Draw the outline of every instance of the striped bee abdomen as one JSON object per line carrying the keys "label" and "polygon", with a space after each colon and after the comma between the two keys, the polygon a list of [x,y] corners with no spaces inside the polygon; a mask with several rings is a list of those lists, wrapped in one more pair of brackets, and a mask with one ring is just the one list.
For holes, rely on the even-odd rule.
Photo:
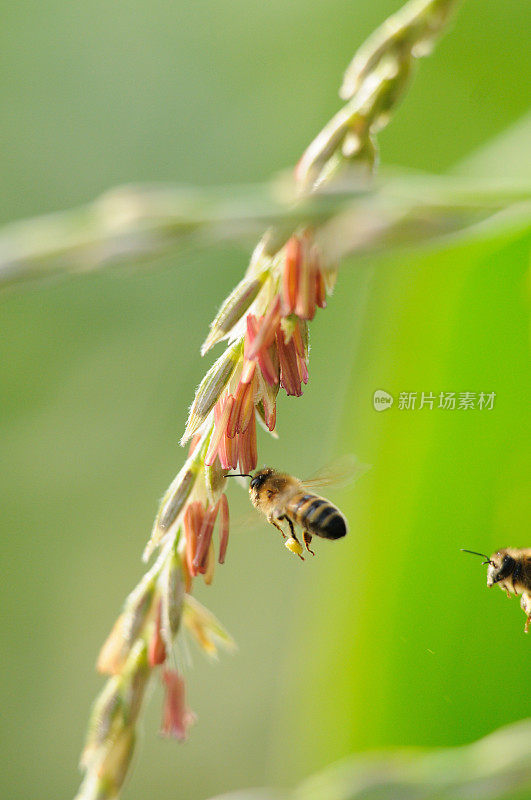
{"label": "striped bee abdomen", "polygon": [[347,532],[346,522],[340,511],[327,500],[312,494],[297,493],[289,502],[288,509],[293,518],[294,522],[314,534],[324,538],[335,539],[343,537]]}

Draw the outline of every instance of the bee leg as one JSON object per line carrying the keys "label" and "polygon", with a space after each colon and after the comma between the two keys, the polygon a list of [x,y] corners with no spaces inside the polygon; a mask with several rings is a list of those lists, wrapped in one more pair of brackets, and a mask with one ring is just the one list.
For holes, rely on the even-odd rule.
{"label": "bee leg", "polygon": [[299,556],[304,561],[304,557],[302,555],[302,547],[295,534],[294,526],[291,520],[287,515],[282,515],[284,516],[278,517],[278,521],[285,520],[288,522],[290,529],[291,535],[289,539],[285,542],[285,546],[292,552]]}
{"label": "bee leg", "polygon": [[291,520],[288,516],[284,515],[279,517],[278,518],[279,521],[285,520],[288,522],[290,529],[292,539],[293,537],[296,541],[295,531],[294,530],[294,526]]}
{"label": "bee leg", "polygon": [[531,614],[527,616],[525,625],[524,630],[525,634],[529,632],[529,628],[531,621]]}
{"label": "bee leg", "polygon": [[284,539],[286,538],[286,535],[281,527],[275,520],[273,517],[269,517],[268,520],[270,523],[280,531]]}
{"label": "bee leg", "polygon": [[303,533],[303,538],[306,549],[309,552],[314,556],[316,556],[314,552],[309,546],[312,540],[312,534],[308,532],[310,531],[304,530]]}

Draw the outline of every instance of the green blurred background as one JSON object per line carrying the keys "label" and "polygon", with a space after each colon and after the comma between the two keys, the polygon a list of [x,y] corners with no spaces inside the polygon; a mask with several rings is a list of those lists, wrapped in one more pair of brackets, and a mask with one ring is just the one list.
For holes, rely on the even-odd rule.
{"label": "green blurred background", "polygon": [[[330,306],[313,322],[310,383],[302,399],[279,401],[279,441],[260,438],[260,461],[307,475],[334,453],[353,452],[373,467],[351,491],[332,494],[351,519],[351,536],[339,543],[317,542],[318,558],[304,564],[289,555],[264,523],[248,521],[247,498],[231,487],[233,530],[227,563],[197,595],[220,617],[238,641],[240,651],[212,666],[196,653],[188,679],[190,703],[200,718],[185,746],[158,738],[160,691],[152,695],[126,796],[201,799],[246,785],[290,785],[346,754],[392,745],[458,745],[529,714],[528,649],[519,602],[486,590],[484,568],[459,547],[490,551],[503,545],[529,546],[528,238],[522,234],[346,263]],[[247,249],[227,246],[163,259],[145,266],[19,287],[0,296],[3,577],[1,584],[4,640],[1,670],[4,763],[0,791],[5,798],[49,800],[74,795],[80,777],[76,767],[91,702],[103,683],[93,670],[96,654],[130,588],[142,574],[140,556],[160,496],[183,461],[178,442],[193,391],[210,361],[201,361],[197,353],[215,309],[246,267]],[[259,181],[290,165],[339,104],[336,93],[343,70],[363,38],[401,4],[387,0],[180,2],[47,2],[2,3],[2,222],[83,203],[113,185],[136,180],[214,184]],[[503,137],[527,109],[524,78],[529,68],[526,0],[493,0],[486,4],[465,3],[450,32],[420,68],[404,104],[380,138],[383,162],[441,173],[459,164],[464,175],[521,175],[522,132]],[[493,411],[372,410],[372,391],[496,391]],[[465,160],[498,136],[483,156]]]}

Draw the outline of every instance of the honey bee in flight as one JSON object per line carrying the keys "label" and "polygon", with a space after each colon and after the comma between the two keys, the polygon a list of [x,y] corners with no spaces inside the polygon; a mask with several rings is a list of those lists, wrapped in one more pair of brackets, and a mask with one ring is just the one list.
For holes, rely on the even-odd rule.
{"label": "honey bee in flight", "polygon": [[486,560],[482,563],[489,565],[487,575],[487,586],[490,587],[498,583],[500,588],[506,591],[508,598],[512,594],[521,596],[521,607],[526,615],[525,632],[528,633],[531,620],[531,548],[505,548],[496,552],[489,558],[484,554],[468,550],[462,551],[481,556]]}
{"label": "honey bee in flight", "polygon": [[[269,523],[279,530],[286,540],[285,545],[289,550],[303,559],[303,548],[295,533],[295,526],[299,526],[303,529],[302,537],[306,550],[315,556],[310,544],[314,535],[327,539],[339,539],[346,535],[348,529],[347,520],[340,510],[328,500],[311,492],[310,489],[341,481],[345,483],[367,468],[348,457],[333,468],[326,468],[313,478],[303,482],[291,475],[268,467],[259,470],[252,475],[242,475],[251,478],[249,489],[250,499],[254,506],[264,514]],[[287,538],[281,523],[288,523],[290,534]]]}

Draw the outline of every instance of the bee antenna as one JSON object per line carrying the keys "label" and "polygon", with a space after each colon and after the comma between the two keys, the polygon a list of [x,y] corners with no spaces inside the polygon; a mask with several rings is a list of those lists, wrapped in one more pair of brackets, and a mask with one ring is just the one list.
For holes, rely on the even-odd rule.
{"label": "bee antenna", "polygon": [[487,554],[480,553],[476,551],[466,550],[468,549],[461,548],[460,550],[463,552],[468,552],[466,553],[474,554],[486,559],[487,560],[482,563],[485,564],[493,564],[492,560],[488,558]]}
{"label": "bee antenna", "polygon": [[228,473],[224,475],[225,479],[227,477],[252,477],[252,475],[251,474],[241,473]]}

